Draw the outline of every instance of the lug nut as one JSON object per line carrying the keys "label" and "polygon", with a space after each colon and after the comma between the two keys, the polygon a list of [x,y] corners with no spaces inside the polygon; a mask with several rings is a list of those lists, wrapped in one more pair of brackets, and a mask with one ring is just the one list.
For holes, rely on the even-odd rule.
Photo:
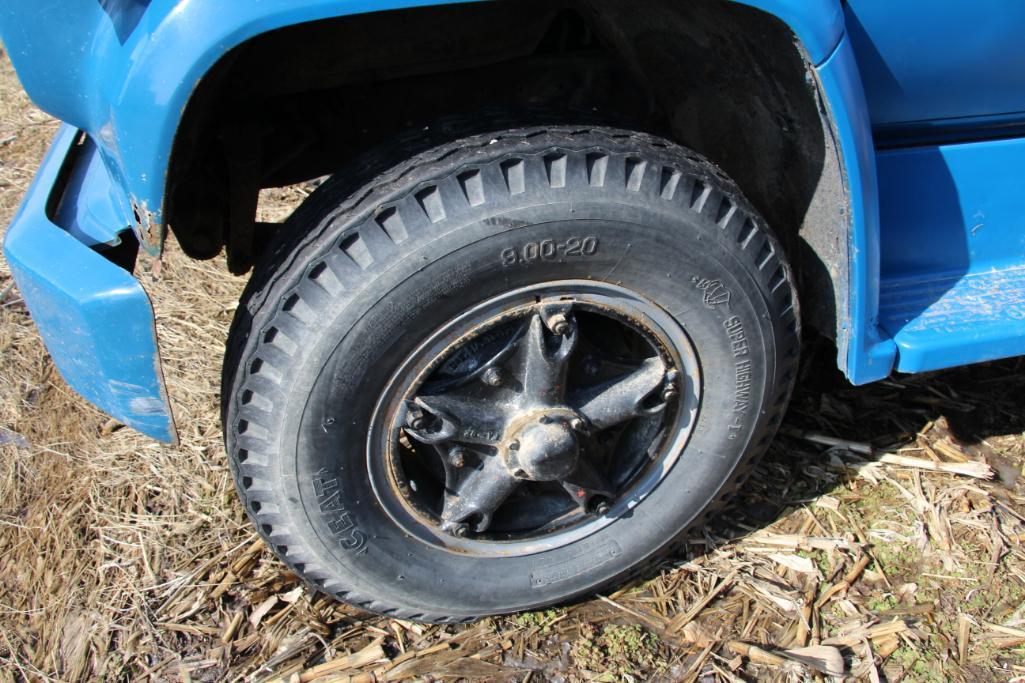
{"label": "lug nut", "polygon": [[606,515],[609,512],[610,508],[609,502],[602,498],[598,498],[597,502],[593,503],[591,507],[592,511],[595,515],[602,516]]}
{"label": "lug nut", "polygon": [[410,416],[412,417],[408,421],[408,426],[414,430],[421,431],[425,429],[427,425],[427,422],[425,418],[421,416],[414,417]]}
{"label": "lug nut", "polygon": [[501,385],[504,380],[503,374],[500,368],[496,367],[488,367],[481,376],[482,381],[489,386],[496,387]]}
{"label": "lug nut", "polygon": [[561,336],[565,336],[569,334],[571,327],[568,319],[564,313],[557,313],[548,318],[548,326],[554,334]]}
{"label": "lug nut", "polygon": [[584,431],[586,428],[586,422],[581,418],[577,417],[573,418],[569,421],[569,426],[574,430],[580,432]]}
{"label": "lug nut", "polygon": [[465,450],[457,447],[451,450],[449,454],[449,463],[456,468],[462,468],[465,464]]}
{"label": "lug nut", "polygon": [[665,402],[676,398],[679,394],[679,390],[677,385],[677,381],[680,375],[679,371],[675,370],[671,370],[664,376],[664,388],[662,394],[662,398]]}
{"label": "lug nut", "polygon": [[469,532],[469,528],[467,524],[463,523],[460,523],[453,526],[450,532],[455,536],[462,538],[467,536]]}

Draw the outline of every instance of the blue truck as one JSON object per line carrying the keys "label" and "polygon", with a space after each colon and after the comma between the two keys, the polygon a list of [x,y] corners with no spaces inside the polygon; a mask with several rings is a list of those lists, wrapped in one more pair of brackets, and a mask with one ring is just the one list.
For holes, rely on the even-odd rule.
{"label": "blue truck", "polygon": [[[4,254],[55,364],[74,390],[121,422],[163,442],[176,440],[150,300],[134,272],[159,260],[167,238],[197,260],[226,254],[227,276],[252,273],[229,334],[221,380],[225,447],[244,507],[269,545],[299,575],[325,593],[368,610],[421,621],[461,621],[565,601],[614,583],[661,557],[738,486],[773,437],[789,400],[803,339],[812,333],[835,341],[838,368],[854,383],[1025,354],[1025,42],[1025,4],[1007,1],[749,0],[506,0],[442,3],[425,0],[6,0],[0,7],[0,35],[26,91],[40,107],[64,122],[4,239]],[[330,175],[283,224],[256,220],[258,191]]]}

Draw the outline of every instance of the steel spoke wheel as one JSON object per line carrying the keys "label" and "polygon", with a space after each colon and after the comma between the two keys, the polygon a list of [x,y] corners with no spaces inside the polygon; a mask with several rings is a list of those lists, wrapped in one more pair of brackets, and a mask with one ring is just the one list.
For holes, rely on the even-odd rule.
{"label": "steel spoke wheel", "polygon": [[573,541],[592,533],[639,502],[665,475],[684,446],[699,405],[700,380],[696,355],[682,328],[659,307],[622,288],[607,284],[571,282],[542,284],[488,300],[444,327],[405,361],[384,393],[372,424],[367,453],[375,493],[399,525],[424,541],[484,555],[536,552]]}
{"label": "steel spoke wheel", "polygon": [[[560,603],[614,585],[671,553],[675,539],[706,519],[741,482],[778,427],[788,399],[798,357],[799,315],[789,268],[777,241],[735,186],[714,166],[667,140],[616,129],[580,127],[528,128],[460,135],[441,125],[444,142],[424,141],[422,131],[321,185],[291,218],[256,271],[238,308],[225,361],[223,396],[225,437],[233,473],[247,511],[275,554],[318,590],[365,609],[415,621],[457,621]],[[392,167],[379,160],[406,158]]]}

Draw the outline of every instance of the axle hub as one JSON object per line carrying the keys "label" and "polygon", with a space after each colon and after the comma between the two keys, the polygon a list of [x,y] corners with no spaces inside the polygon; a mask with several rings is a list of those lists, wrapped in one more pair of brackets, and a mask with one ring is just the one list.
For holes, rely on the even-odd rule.
{"label": "axle hub", "polygon": [[570,475],[577,467],[580,448],[576,434],[564,418],[554,418],[543,414],[538,420],[527,423],[506,447],[506,451],[510,469],[515,477],[537,481],[558,481]]}

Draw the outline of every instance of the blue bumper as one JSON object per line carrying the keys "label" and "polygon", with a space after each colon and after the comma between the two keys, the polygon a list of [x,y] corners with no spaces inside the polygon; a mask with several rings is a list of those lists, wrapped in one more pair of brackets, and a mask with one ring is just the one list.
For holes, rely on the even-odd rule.
{"label": "blue bumper", "polygon": [[53,360],[68,384],[90,402],[125,424],[159,440],[173,442],[177,437],[163,384],[152,307],[147,295],[133,275],[91,247],[116,242],[122,211],[112,198],[110,180],[97,160],[95,147],[74,128],[66,125],[60,129],[4,240],[4,253],[19,288]]}

